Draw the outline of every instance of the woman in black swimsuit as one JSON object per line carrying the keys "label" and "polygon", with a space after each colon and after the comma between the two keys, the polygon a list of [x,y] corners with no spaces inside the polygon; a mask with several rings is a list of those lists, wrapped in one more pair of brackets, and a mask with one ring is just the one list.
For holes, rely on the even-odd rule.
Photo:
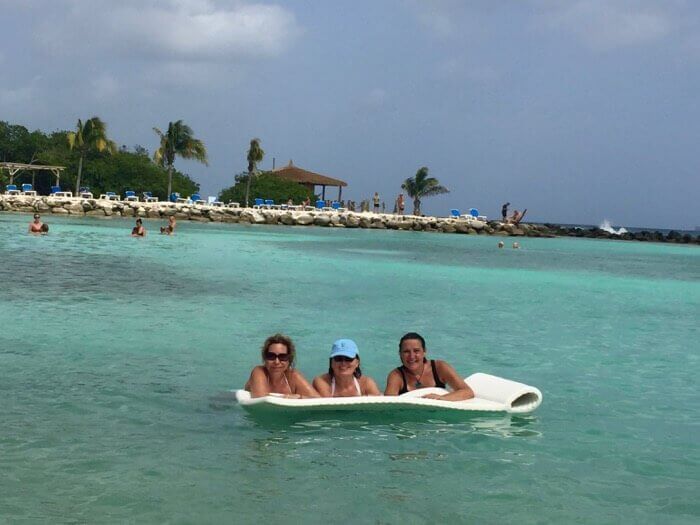
{"label": "woman in black swimsuit", "polygon": [[444,395],[428,394],[422,397],[451,401],[465,400],[474,397],[473,391],[457,373],[453,367],[444,361],[438,360],[426,360],[425,340],[417,333],[412,332],[404,335],[401,339],[399,345],[399,355],[403,365],[389,372],[385,395],[398,395],[421,388],[436,387],[444,388],[448,386],[452,391]]}

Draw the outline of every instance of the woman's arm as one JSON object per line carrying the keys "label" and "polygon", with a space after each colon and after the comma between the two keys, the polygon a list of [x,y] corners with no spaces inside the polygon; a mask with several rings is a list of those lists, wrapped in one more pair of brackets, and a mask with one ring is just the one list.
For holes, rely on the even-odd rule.
{"label": "woman's arm", "polygon": [[322,397],[332,397],[331,388],[330,384],[327,378],[328,374],[324,374],[316,377],[313,381],[313,387],[318,393]]}
{"label": "woman's arm", "polygon": [[262,366],[256,366],[252,371],[249,379],[246,385],[250,393],[252,398],[263,397],[270,393],[269,382]]}
{"label": "woman's arm", "polygon": [[377,385],[375,381],[371,378],[363,375],[360,380],[361,384],[361,390],[363,391],[363,395],[369,395],[373,396],[378,395],[382,395],[382,394]]}
{"label": "woman's arm", "polygon": [[401,375],[395,368],[389,374],[387,378],[387,384],[383,395],[390,396],[394,396],[398,395],[401,389],[403,382]]}
{"label": "woman's arm", "polygon": [[301,373],[296,370],[293,370],[290,375],[291,376],[294,393],[299,395],[302,398],[316,398],[321,397],[319,394],[304,377]]}
{"label": "woman's arm", "polygon": [[422,397],[449,401],[459,401],[474,398],[474,393],[472,390],[458,374],[452,366],[445,362],[440,360],[436,360],[436,365],[438,376],[453,390],[447,394],[442,395],[428,394]]}

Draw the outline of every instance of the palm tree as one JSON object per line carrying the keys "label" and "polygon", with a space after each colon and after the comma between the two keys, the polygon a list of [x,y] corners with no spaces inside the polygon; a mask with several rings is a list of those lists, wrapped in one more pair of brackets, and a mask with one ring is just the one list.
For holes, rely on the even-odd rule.
{"label": "palm tree", "polygon": [[186,159],[194,159],[208,166],[207,154],[205,146],[201,140],[194,138],[192,129],[181,120],[174,122],[169,122],[168,128],[166,134],[154,126],[153,130],[160,137],[160,145],[154,154],[154,161],[159,165],[167,168],[168,174],[168,181],[167,198],[169,199],[172,192],[172,174],[174,161],[177,155]]}
{"label": "palm tree", "polygon": [[420,215],[421,198],[440,194],[449,193],[448,189],[440,184],[436,178],[428,177],[428,167],[421,167],[417,172],[415,177],[407,178],[401,186],[413,200],[414,206],[414,215]]}
{"label": "palm tree", "polygon": [[92,150],[99,152],[106,151],[113,154],[116,150],[116,144],[107,138],[106,125],[99,117],[95,116],[84,122],[79,119],[76,127],[76,131],[66,133],[70,150],[77,150],[80,156],[75,189],[75,194],[79,195],[84,156]]}
{"label": "palm tree", "polygon": [[257,164],[263,160],[264,152],[260,146],[260,139],[254,137],[250,142],[249,150],[247,155],[248,167],[248,176],[246,185],[245,202],[247,208],[249,205],[249,196],[251,181],[252,178],[257,171]]}

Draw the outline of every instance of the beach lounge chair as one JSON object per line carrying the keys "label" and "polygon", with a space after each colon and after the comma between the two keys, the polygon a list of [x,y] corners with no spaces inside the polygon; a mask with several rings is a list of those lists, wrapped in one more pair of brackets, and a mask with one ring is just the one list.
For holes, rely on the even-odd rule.
{"label": "beach lounge chair", "polygon": [[240,208],[240,203],[231,201],[225,205],[226,208],[237,209],[235,208]]}
{"label": "beach lounge chair", "polygon": [[460,210],[456,209],[451,209],[450,211],[451,217],[455,218],[459,218],[460,216]]}
{"label": "beach lounge chair", "polygon": [[108,191],[107,193],[101,194],[99,198],[103,200],[113,200],[117,201],[121,200],[119,195],[114,192],[112,192]]}
{"label": "beach lounge chair", "polygon": [[79,190],[78,197],[82,199],[94,199],[94,197],[92,193],[89,188],[90,187],[80,187]]}
{"label": "beach lounge chair", "polygon": [[472,217],[477,218],[479,215],[479,213],[477,209],[475,208],[471,208],[469,211],[469,213]]}
{"label": "beach lounge chair", "polygon": [[24,183],[26,184],[22,184],[22,195],[27,196],[31,196],[35,197],[37,196],[37,192],[33,190],[33,188],[32,184]]}
{"label": "beach lounge chair", "polygon": [[136,191],[128,190],[126,191],[125,192],[125,196],[124,201],[129,202],[139,202],[139,199],[135,192]]}
{"label": "beach lounge chair", "polygon": [[144,202],[158,202],[158,198],[153,196],[151,191],[147,191],[142,193]]}
{"label": "beach lounge chair", "polygon": [[325,206],[325,202],[322,200],[317,200],[315,204],[316,209],[318,210],[322,210]]}
{"label": "beach lounge chair", "polygon": [[174,192],[170,194],[169,200],[174,203],[179,201],[180,197],[180,193]]}
{"label": "beach lounge chair", "polygon": [[53,186],[52,185],[51,190],[49,197],[63,198],[65,197],[72,198],[72,192],[68,191],[62,191],[60,187],[61,186]]}
{"label": "beach lounge chair", "polygon": [[331,205],[331,209],[336,212],[338,212],[338,213],[347,211],[345,208],[341,207],[340,202],[337,201],[333,201]]}
{"label": "beach lounge chair", "polygon": [[255,198],[253,208],[256,209],[261,209],[264,205],[264,199],[260,198]]}
{"label": "beach lounge chair", "polygon": [[268,209],[272,209],[275,207],[274,202],[274,200],[270,199],[265,199],[264,202],[264,207]]}
{"label": "beach lounge chair", "polygon": [[20,191],[18,190],[16,185],[12,184],[8,184],[6,187],[5,195],[20,195]]}

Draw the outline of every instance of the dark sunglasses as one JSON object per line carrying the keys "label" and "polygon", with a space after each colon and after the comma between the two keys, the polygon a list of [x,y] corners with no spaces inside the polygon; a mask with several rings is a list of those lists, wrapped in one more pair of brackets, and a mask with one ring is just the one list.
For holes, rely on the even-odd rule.
{"label": "dark sunglasses", "polygon": [[287,353],[279,354],[273,352],[267,351],[264,356],[265,360],[273,362],[277,359],[281,362],[288,362],[291,356]]}
{"label": "dark sunglasses", "polygon": [[333,362],[338,363],[345,362],[343,363],[352,362],[355,358],[344,356],[335,356],[332,358]]}

